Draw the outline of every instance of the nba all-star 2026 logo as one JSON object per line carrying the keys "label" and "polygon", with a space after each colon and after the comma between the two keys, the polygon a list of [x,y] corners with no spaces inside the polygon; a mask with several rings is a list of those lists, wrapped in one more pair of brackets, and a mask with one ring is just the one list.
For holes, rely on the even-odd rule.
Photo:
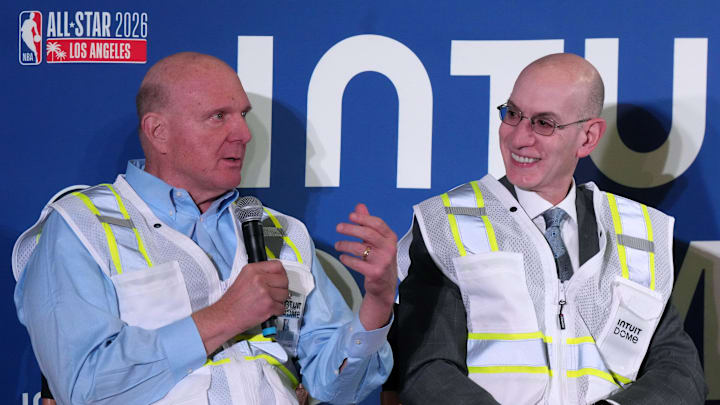
{"label": "nba all-star 2026 logo", "polygon": [[19,13],[19,63],[23,65],[38,65],[45,59],[46,63],[146,63],[147,56],[148,17],[146,12],[73,11],[52,11],[44,12],[33,10]]}

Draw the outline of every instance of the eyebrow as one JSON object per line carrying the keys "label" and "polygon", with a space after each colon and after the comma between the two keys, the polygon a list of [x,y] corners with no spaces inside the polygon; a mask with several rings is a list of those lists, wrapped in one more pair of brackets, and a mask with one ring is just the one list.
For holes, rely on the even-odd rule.
{"label": "eyebrow", "polygon": [[[233,107],[229,105],[224,105],[220,106],[215,106],[204,111],[203,114],[206,115],[212,114],[218,111],[221,111],[226,112],[231,111]],[[240,111],[246,113],[251,111],[252,109],[252,105],[248,104],[248,106]]]}
{"label": "eyebrow", "polygon": [[[533,115],[529,118],[544,117],[550,118],[558,122],[559,118],[557,114],[553,112],[548,111],[546,112],[540,112]],[[510,100],[508,100],[506,104],[510,107],[512,107],[516,109],[522,113],[522,109],[521,109],[515,104]],[[523,112],[523,116],[527,116],[524,114]]]}

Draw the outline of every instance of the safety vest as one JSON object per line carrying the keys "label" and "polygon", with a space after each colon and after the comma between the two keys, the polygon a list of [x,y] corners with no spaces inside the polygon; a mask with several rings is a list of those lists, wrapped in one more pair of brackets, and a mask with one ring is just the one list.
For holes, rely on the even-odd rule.
{"label": "safety vest", "polygon": [[[595,217],[598,226],[599,252],[582,265],[566,283],[559,282],[551,250],[545,238],[508,190],[490,175],[415,205],[414,213],[430,256],[443,273],[460,288],[467,316],[467,365],[469,377],[504,404],[587,404],[606,397],[634,381],[672,289],[673,275],[671,253],[673,218],[639,203],[601,191],[591,182],[583,186],[592,192]],[[407,276],[412,231],[400,241],[398,258],[400,278]]]}
{"label": "safety vest", "polygon": [[[13,251],[13,270],[17,281],[39,240],[43,224],[51,211],[56,210],[74,231],[105,274],[114,284],[118,298],[120,318],[129,325],[155,329],[185,317],[216,302],[232,284],[248,259],[241,245],[243,240],[233,203],[231,209],[237,242],[236,252],[230,276],[222,281],[210,257],[189,238],[161,222],[121,175],[114,184],[104,184],[75,192],[45,207],[37,223],[20,236]],[[277,340],[263,338],[259,326],[227,342],[199,369],[192,371],[156,404],[202,404],[225,403],[230,399],[233,404],[297,404],[295,389],[298,384],[298,374],[293,364],[307,295],[315,286],[310,269],[312,243],[305,227],[300,221],[264,207],[263,222],[267,258],[281,260],[288,275],[290,295],[287,301],[285,315],[277,317]]]}

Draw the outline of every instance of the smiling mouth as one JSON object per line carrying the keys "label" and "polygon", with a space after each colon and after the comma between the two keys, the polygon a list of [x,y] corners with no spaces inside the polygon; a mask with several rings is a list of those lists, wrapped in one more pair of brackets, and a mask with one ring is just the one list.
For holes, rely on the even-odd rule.
{"label": "smiling mouth", "polygon": [[526,164],[528,164],[536,162],[540,160],[539,158],[532,158],[518,155],[514,153],[510,153],[513,160],[519,163]]}

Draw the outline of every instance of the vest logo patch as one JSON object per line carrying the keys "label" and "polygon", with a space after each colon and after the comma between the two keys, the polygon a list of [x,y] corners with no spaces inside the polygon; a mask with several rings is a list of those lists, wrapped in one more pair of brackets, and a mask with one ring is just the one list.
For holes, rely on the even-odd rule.
{"label": "vest logo patch", "polygon": [[636,345],[643,329],[631,323],[621,319],[618,320],[613,333],[621,338],[631,342]]}
{"label": "vest logo patch", "polygon": [[290,291],[289,298],[285,302],[285,312],[284,316],[290,318],[300,318],[302,314],[305,297],[295,292]]}

